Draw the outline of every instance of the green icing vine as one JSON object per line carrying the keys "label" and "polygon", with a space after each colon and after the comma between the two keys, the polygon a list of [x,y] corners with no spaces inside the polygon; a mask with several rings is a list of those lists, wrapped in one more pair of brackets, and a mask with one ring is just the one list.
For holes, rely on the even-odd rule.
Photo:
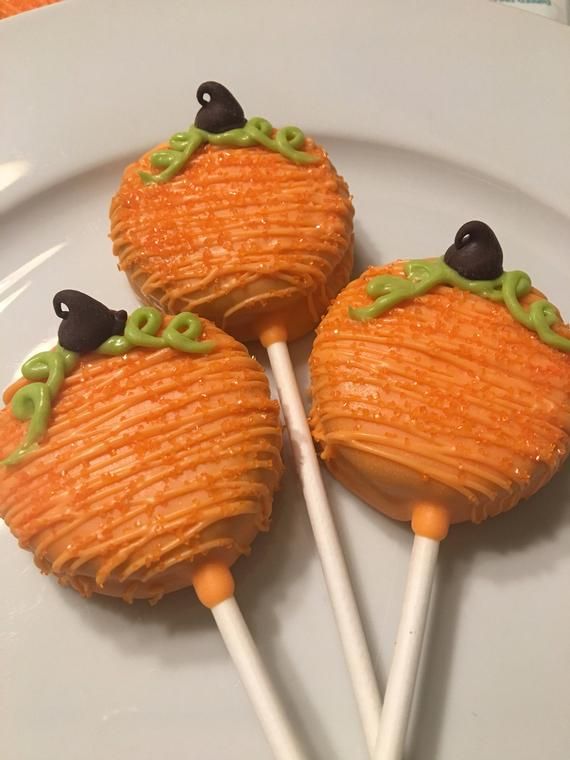
{"label": "green icing vine", "polygon": [[189,353],[209,353],[215,345],[213,341],[201,341],[197,340],[201,334],[202,328],[201,320],[191,312],[182,312],[172,318],[159,337],[157,334],[162,323],[162,315],[158,310],[151,307],[139,307],[128,317],[123,336],[113,336],[106,341],[97,349],[98,353],[115,356],[123,354],[135,347],[152,348],[164,348],[169,346],[178,351]]}
{"label": "green icing vine", "polygon": [[528,329],[536,333],[543,343],[564,352],[570,352],[570,340],[558,334],[550,328],[561,321],[555,306],[545,299],[534,301],[527,310],[518,300],[530,292],[532,285],[529,275],[521,271],[505,272],[495,280],[478,281],[465,279],[445,263],[442,258],[410,261],[405,266],[405,278],[392,275],[380,275],[371,279],[367,286],[367,294],[376,301],[366,307],[349,307],[349,316],[355,320],[366,321],[382,315],[400,303],[423,295],[440,285],[456,287],[492,301],[504,303],[513,318]]}
{"label": "green icing vine", "polygon": [[319,157],[304,151],[305,136],[301,129],[295,126],[286,126],[278,130],[272,138],[273,127],[270,122],[261,117],[252,117],[243,127],[220,133],[213,133],[200,129],[193,125],[185,132],[177,133],[170,138],[169,148],[152,153],[150,160],[152,167],[163,170],[156,174],[140,170],[139,174],[144,184],[156,183],[161,184],[167,182],[182,171],[195,151],[202,145],[206,143],[219,146],[230,146],[244,148],[260,145],[272,151],[279,153],[296,164],[309,164],[318,161]]}
{"label": "green icing vine", "polygon": [[47,429],[53,401],[57,396],[65,377],[73,371],[79,360],[79,354],[64,349],[59,345],[52,351],[43,351],[33,356],[24,363],[21,369],[22,376],[31,382],[18,389],[12,398],[11,405],[12,414],[21,421],[31,420],[21,445],[0,462],[0,465],[12,465],[18,463],[25,454],[37,447],[37,443]]}
{"label": "green icing vine", "polygon": [[[52,407],[59,393],[65,377],[71,374],[77,365],[80,355],[57,345],[53,351],[43,351],[28,359],[21,368],[22,376],[31,382],[18,389],[12,398],[11,405],[12,414],[21,421],[30,420],[26,434],[20,446],[0,461],[0,465],[7,466],[17,464],[26,454],[35,449],[48,428]],[[216,343],[212,341],[198,341],[203,329],[200,319],[190,312],[183,312],[173,317],[159,336],[163,316],[158,310],[151,307],[139,307],[128,317],[123,336],[114,336],[105,341],[97,350],[99,354],[118,356],[126,353],[136,347],[159,349],[169,347],[182,352],[203,354],[211,351]]]}

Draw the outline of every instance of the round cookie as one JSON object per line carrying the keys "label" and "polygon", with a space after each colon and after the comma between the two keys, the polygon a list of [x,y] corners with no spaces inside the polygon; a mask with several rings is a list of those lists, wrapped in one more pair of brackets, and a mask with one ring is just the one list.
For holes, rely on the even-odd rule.
{"label": "round cookie", "polygon": [[258,339],[268,326],[281,325],[291,341],[313,330],[332,298],[348,281],[353,264],[353,209],[347,185],[337,173],[323,149],[294,126],[276,130],[264,119],[256,117],[246,121],[240,106],[223,86],[209,81],[197,90],[202,106],[192,127],[142,156],[126,169],[110,209],[112,248],[135,291],[143,301],[171,313],[187,309],[211,320],[240,340]]}
{"label": "round cookie", "polygon": [[[310,425],[326,466],[339,481],[375,508],[394,519],[410,521],[420,505],[435,505],[444,512],[443,523],[478,522],[511,508],[543,486],[564,462],[570,450],[570,333],[557,311],[531,284],[525,272],[502,272],[502,252],[495,237],[483,223],[473,222],[461,228],[445,258],[372,267],[343,290],[320,325],[310,361],[313,401]],[[433,538],[442,538],[447,528],[440,523]],[[415,532],[430,535],[430,530],[414,524]],[[481,279],[498,271],[494,281]]]}
{"label": "round cookie", "polygon": [[[137,309],[127,320],[125,312],[113,312],[104,327],[105,314],[93,315],[92,299],[66,290],[55,299],[62,321],[58,348],[35,356],[22,367],[26,377],[9,388],[4,398],[9,407],[0,411],[0,513],[21,545],[33,552],[38,566],[85,595],[97,592],[130,600],[139,597],[157,600],[164,594],[192,584],[193,574],[205,561],[230,566],[241,554],[247,554],[258,531],[268,529],[273,496],[282,472],[279,404],[270,399],[268,382],[261,367],[238,342],[207,321],[186,313],[167,319],[152,308]],[[72,345],[80,335],[83,354],[62,346]],[[41,403],[51,404],[42,419]]]}

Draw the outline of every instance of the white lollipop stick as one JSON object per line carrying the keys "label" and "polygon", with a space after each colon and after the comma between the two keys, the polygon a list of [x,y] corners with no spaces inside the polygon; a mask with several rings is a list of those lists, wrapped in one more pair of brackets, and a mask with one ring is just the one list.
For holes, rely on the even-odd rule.
{"label": "white lollipop stick", "polygon": [[377,742],[374,754],[374,760],[398,760],[402,757],[424,636],[440,541],[435,539],[416,534],[414,538],[401,616],[381,715]]}
{"label": "white lollipop stick", "polygon": [[228,651],[234,662],[246,691],[253,705],[268,742],[277,760],[305,760],[306,756],[302,750],[281,705],[277,694],[262,662],[258,651],[236,601],[234,597],[230,597],[212,608],[212,612]]}
{"label": "white lollipop stick", "polygon": [[348,572],[323,483],[319,464],[308,425],[304,408],[298,389],[286,341],[278,341],[266,345],[291,443],[297,469],[301,482],[309,516],[331,601],[368,748],[372,754],[376,742],[381,704],[379,692]]}
{"label": "white lollipop stick", "polygon": [[204,605],[210,608],[224,642],[240,676],[241,680],[250,699],[276,760],[307,760],[307,756],[301,748],[268,674],[233,593],[233,579],[228,568],[221,564],[211,563],[198,568],[194,574],[194,586],[197,594]]}

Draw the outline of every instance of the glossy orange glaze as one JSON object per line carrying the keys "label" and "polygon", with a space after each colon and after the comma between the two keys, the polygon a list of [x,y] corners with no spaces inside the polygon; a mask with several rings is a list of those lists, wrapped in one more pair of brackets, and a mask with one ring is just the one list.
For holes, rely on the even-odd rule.
{"label": "glossy orange glaze", "polygon": [[[39,567],[87,596],[94,591],[131,599],[139,596],[155,600],[165,593],[191,584],[196,562],[207,559],[228,565],[247,550],[258,530],[268,529],[273,495],[281,475],[279,405],[270,399],[266,374],[244,347],[205,320],[203,338],[215,340],[216,346],[210,354],[184,354],[168,348],[157,350],[135,349],[120,358],[87,354],[65,382],[54,406],[48,432],[38,448],[14,467],[0,467],[0,513],[22,546],[33,551]],[[5,409],[0,412],[0,458],[13,449],[22,438],[26,426]]]}
{"label": "glossy orange glaze", "polygon": [[[388,266],[369,269],[338,296],[319,328],[310,362],[313,394],[312,429],[328,468],[341,482],[379,510],[398,520],[410,520],[417,505],[444,507],[451,522],[479,521],[515,506],[520,499],[531,495],[549,480],[568,455],[570,447],[570,356],[543,344],[538,337],[514,320],[505,307],[452,287],[438,287],[425,296],[404,303],[377,318],[363,323],[349,318],[348,307],[370,304],[365,285],[377,274],[403,274],[401,261]],[[570,329],[560,326],[560,331],[570,336]],[[444,536],[444,524],[437,527]],[[526,298],[537,298],[536,291]]]}
{"label": "glossy orange glaze", "polygon": [[111,236],[120,265],[143,300],[171,313],[188,309],[210,319],[242,341],[258,338],[270,315],[272,321],[286,326],[289,339],[294,339],[314,328],[332,297],[347,283],[352,266],[352,206],[348,189],[321,148],[308,139],[306,149],[321,159],[318,163],[300,166],[278,154],[260,147],[242,148],[203,146],[191,158],[184,171],[165,184],[143,185],[137,171],[150,170],[149,157],[154,149],[126,169],[118,192],[111,203]]}

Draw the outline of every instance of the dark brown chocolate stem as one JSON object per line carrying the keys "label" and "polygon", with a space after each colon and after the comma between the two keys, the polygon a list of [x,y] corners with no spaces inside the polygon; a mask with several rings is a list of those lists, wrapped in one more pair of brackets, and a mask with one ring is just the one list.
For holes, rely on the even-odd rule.
{"label": "dark brown chocolate stem", "polygon": [[222,84],[211,81],[201,83],[197,91],[197,98],[202,107],[198,112],[195,119],[195,127],[211,133],[220,133],[235,129],[242,128],[246,122],[243,109],[231,92]]}
{"label": "dark brown chocolate stem", "polygon": [[68,350],[79,353],[84,353],[95,350],[111,336],[123,334],[127,318],[127,312],[123,310],[113,311],[95,299],[79,291],[73,290],[64,290],[59,292],[54,296],[53,303],[55,312],[62,320],[58,332],[59,345]]}
{"label": "dark brown chocolate stem", "polygon": [[455,237],[454,244],[449,247],[444,257],[445,263],[465,278],[471,280],[493,280],[501,276],[503,272],[503,253],[496,235],[488,225],[480,221],[470,221],[461,226]]}

